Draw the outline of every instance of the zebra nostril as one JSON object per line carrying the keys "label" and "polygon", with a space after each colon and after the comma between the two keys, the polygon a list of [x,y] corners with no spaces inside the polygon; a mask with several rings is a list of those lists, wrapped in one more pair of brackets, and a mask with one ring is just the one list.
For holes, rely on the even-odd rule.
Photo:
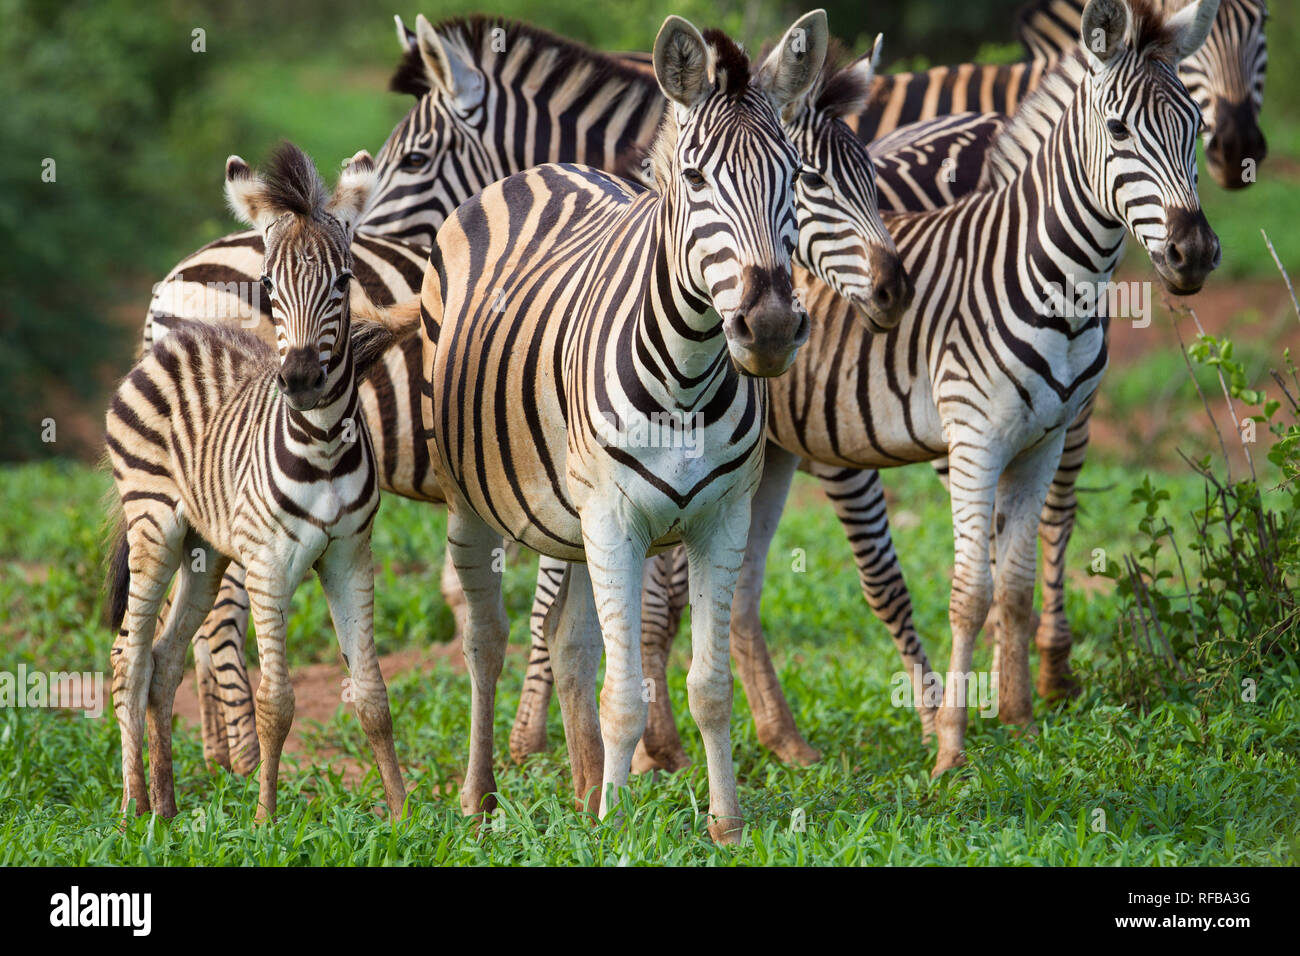
{"label": "zebra nostril", "polygon": [[1182,250],[1178,243],[1171,239],[1166,245],[1165,250],[1166,262],[1172,268],[1178,270],[1183,268],[1186,260]]}
{"label": "zebra nostril", "polygon": [[754,335],[747,318],[744,312],[736,314],[734,326],[735,338],[739,343],[747,343],[754,341]]}
{"label": "zebra nostril", "polygon": [[877,307],[883,311],[888,311],[892,308],[896,300],[896,290],[893,282],[878,285],[874,291],[873,299]]}

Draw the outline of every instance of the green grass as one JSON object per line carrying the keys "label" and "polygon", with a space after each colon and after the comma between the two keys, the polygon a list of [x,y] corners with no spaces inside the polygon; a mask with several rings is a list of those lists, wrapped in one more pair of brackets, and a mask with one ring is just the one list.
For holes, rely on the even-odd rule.
{"label": "green grass", "polygon": [[[1256,703],[1224,698],[1202,725],[1188,701],[1168,700],[1144,714],[1122,707],[1108,694],[1114,609],[1108,586],[1074,586],[1069,595],[1086,695],[1063,712],[1039,705],[1037,739],[1016,740],[994,720],[971,719],[969,768],[931,783],[932,749],[921,745],[916,715],[889,703],[897,657],[883,627],[866,612],[842,533],[810,480],[801,478],[769,559],[764,618],[798,725],[824,756],[814,768],[782,767],[758,745],[739,684],[732,727],[746,835],[739,849],[711,845],[700,812],[708,804],[702,750],[685,705],[686,640],[678,643],[669,686],[693,768],[676,776],[632,779],[630,812],[622,828],[585,819],[569,808],[567,767],[558,713],[551,713],[552,751],[514,768],[503,746],[521,682],[522,656],[512,656],[501,682],[497,711],[497,775],[504,808],[498,827],[476,834],[459,814],[456,785],[466,756],[468,679],[440,663],[431,674],[405,673],[390,683],[400,759],[412,790],[412,820],[396,829],[373,813],[382,795],[373,769],[357,787],[320,768],[340,753],[372,766],[356,717],[343,709],[308,734],[306,752],[290,759],[281,783],[280,818],[271,826],[253,825],[256,782],[203,770],[198,734],[186,725],[177,729],[176,760],[180,817],[170,822],[142,818],[117,828],[120,759],[114,719],[23,709],[0,709],[0,864],[404,864],[468,863],[607,864],[1256,864],[1300,861],[1294,825],[1300,732],[1300,679],[1293,662],[1261,675]],[[106,669],[110,636],[99,620],[97,516],[104,478],[82,466],[42,465],[0,470],[0,667]],[[439,510],[389,498],[382,509],[374,541],[379,570],[377,625],[383,650],[421,646],[451,637],[450,617],[437,592],[445,521]],[[945,494],[923,466],[888,474],[899,548],[915,598],[918,627],[937,661],[946,659],[946,594],[951,565],[951,528]],[[1137,543],[1127,496],[1141,470],[1090,462],[1072,565],[1085,567],[1095,547],[1116,553]],[[334,660],[337,654],[316,584],[298,593],[289,644],[295,661]],[[506,580],[515,643],[525,644],[534,562],[521,557],[508,566]],[[1176,474],[1162,477],[1183,512],[1198,500],[1198,483]],[[794,571],[794,549],[806,553],[806,571]],[[802,833],[790,825],[796,810],[806,819]]]}

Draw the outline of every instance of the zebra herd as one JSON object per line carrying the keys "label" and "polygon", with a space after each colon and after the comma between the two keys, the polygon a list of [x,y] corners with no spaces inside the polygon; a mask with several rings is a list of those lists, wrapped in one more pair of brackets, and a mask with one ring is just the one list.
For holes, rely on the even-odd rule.
{"label": "zebra herd", "polygon": [[[963,762],[966,677],[979,630],[995,629],[1000,720],[1024,727],[1032,722],[1031,636],[1040,650],[1038,692],[1051,698],[1073,691],[1063,565],[1094,396],[1107,362],[1107,316],[1094,309],[1060,311],[1052,290],[1107,282],[1131,234],[1169,291],[1193,294],[1219,262],[1219,246],[1197,199],[1196,141],[1204,132],[1210,169],[1225,188],[1248,184],[1266,148],[1258,124],[1265,60],[1263,0],[1034,0],[1017,22],[1030,61],[875,76],[879,48],[853,59],[832,39],[822,10],[802,16],[758,64],[723,34],[668,17],[650,55],[603,55],[524,24],[483,17],[397,27],[403,58],[390,86],[417,99],[375,159],[353,156],[330,198],[308,158],[286,145],[259,176],[235,156],[227,162],[227,198],[253,231],[223,238],[183,260],[157,289],[145,323],[144,354],[108,410],[108,447],[124,515],[113,567],[114,699],[123,738],[123,806],[174,815],[168,725],[188,638],[193,638],[206,757],[243,773],[261,763],[260,814],[274,813],[277,764],[294,709],[283,646],[286,602],[309,567],[319,572],[392,811],[404,802],[385,689],[374,654],[370,529],[381,489],[450,508],[443,590],[456,615],[472,686],[470,757],[460,797],[467,815],[493,809],[493,708],[508,634],[497,555],[505,539],[540,553],[529,671],[509,747],[517,761],[542,748],[552,683],[558,687],[576,797],[604,816],[630,771],[685,764],[666,693],[645,701],[644,681],[663,686],[667,654],[688,596],[693,610],[689,705],[704,740],[710,789],[709,833],[724,842],[741,833],[729,734],[734,657],[762,743],[787,762],[818,759],[793,723],[758,618],[765,560],[796,468],[818,476],[850,538],[867,603],[890,631],[911,681],[924,735],[939,739],[935,775]],[[950,665],[941,678],[927,659],[892,542],[878,468],[932,461],[950,488],[954,529]],[[251,612],[264,676],[253,696],[242,651]],[[1039,538],[1044,550],[1044,606],[1036,624],[1033,603]],[[148,790],[141,760],[146,723],[151,751]],[[596,675],[603,650],[607,672],[597,708]]]}

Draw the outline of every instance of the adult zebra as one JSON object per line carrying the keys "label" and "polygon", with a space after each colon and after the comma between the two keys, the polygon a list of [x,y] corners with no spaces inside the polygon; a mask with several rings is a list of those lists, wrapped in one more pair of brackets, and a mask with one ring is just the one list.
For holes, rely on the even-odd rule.
{"label": "adult zebra", "polygon": [[[1222,0],[1213,28],[1201,48],[1178,65],[1180,77],[1200,109],[1206,126],[1203,135],[1208,169],[1218,184],[1227,189],[1241,189],[1255,182],[1257,167],[1267,156],[1267,143],[1259,123],[1267,61],[1267,49],[1264,28],[1269,14],[1265,0]],[[1018,11],[1016,27],[1019,38],[1035,59],[1052,63],[1073,46],[1083,8],[1083,0],[1034,0]],[[1167,13],[1186,7],[1190,0],[1160,0],[1160,7]]]}
{"label": "adult zebra", "polygon": [[[1204,38],[1217,0],[1206,0],[1167,19],[1142,0],[1092,0],[1084,16],[1085,37],[1102,29],[1105,57],[1079,47],[1058,65],[997,140],[987,160],[984,188],[948,207],[920,215],[885,216],[917,287],[916,301],[898,328],[885,336],[864,335],[823,287],[805,301],[816,320],[811,338],[788,375],[773,382],[768,454],[733,612],[733,639],[758,641],[758,602],[767,549],[798,459],[813,460],[846,527],[863,532],[863,548],[854,545],[869,602],[880,612],[872,591],[890,609],[885,622],[914,636],[902,576],[881,574],[897,568],[875,472],[862,470],[951,455],[956,568],[950,613],[954,644],[950,676],[969,674],[971,644],[995,595],[1002,615],[1000,717],[1015,724],[1030,720],[1027,648],[1035,572],[1034,525],[1063,452],[1069,425],[1090,400],[1105,364],[1104,327],[1097,315],[1053,315],[1060,289],[1108,279],[1128,229],[1143,243],[1163,281],[1176,292],[1194,292],[1218,260],[1218,244],[1199,209],[1195,185],[1196,110],[1173,67]],[[960,762],[965,719],[963,684],[949,680],[939,718],[940,751],[935,773]],[[860,485],[837,494],[841,475],[874,482],[876,505],[862,511]],[[996,512],[998,577],[994,592],[988,549]],[[770,688],[746,682],[747,696],[770,709]],[[1035,124],[1043,114],[1057,117],[1045,138]],[[951,283],[941,274],[950,263],[959,271]]]}
{"label": "adult zebra", "polygon": [[[807,160],[794,195],[800,235],[795,258],[854,302],[862,314],[886,325],[895,320],[908,294],[906,277],[878,215],[874,173],[869,166],[848,164],[840,157],[846,146],[857,145],[839,118],[861,107],[879,50],[879,40],[875,49],[843,70],[835,88],[819,87],[785,112],[784,126]],[[248,604],[239,568],[229,569],[216,607],[194,641],[206,754],[211,761],[248,771],[257,761],[255,726],[242,651]],[[420,366],[418,341],[404,338],[386,352],[360,385],[360,399],[375,447],[382,488],[419,500],[442,503],[443,495],[429,467],[426,443],[418,437]],[[356,269],[368,295],[384,304],[419,294],[410,284],[410,260],[428,255],[410,244],[374,237],[357,237],[352,246],[359,264],[363,247],[373,262],[388,254],[392,268]],[[424,47],[408,54],[399,73],[408,87],[416,82],[410,71],[413,57],[430,69],[438,63],[429,31],[421,27]],[[604,55],[584,50],[587,63],[579,63],[574,45],[558,40],[578,75],[599,75],[607,70]],[[444,565],[444,593],[455,608],[460,592],[449,563]],[[546,36],[538,31],[520,27],[534,49]],[[270,329],[262,322],[255,331],[265,334]]]}
{"label": "adult zebra", "polygon": [[[420,300],[435,330],[424,338],[428,399],[422,407],[450,511],[447,541],[470,609],[463,646],[473,686],[470,758],[460,800],[466,813],[479,812],[492,798],[493,700],[509,632],[493,555],[503,536],[570,562],[551,645],[577,795],[583,799],[599,781],[599,812],[604,817],[627,776],[645,721],[639,640],[643,564],[647,553],[684,543],[691,571],[694,653],[689,682],[692,709],[708,752],[710,834],[719,842],[739,839],[741,819],[730,752],[731,672],[727,652],[728,608],[748,528],[749,500],[761,468],[768,377],[783,373],[808,334],[808,316],[795,308],[788,256],[797,236],[791,195],[799,158],[777,115],[804,94],[819,74],[827,43],[825,13],[819,9],[797,21],[754,77],[746,56],[720,31],[702,35],[680,17],[666,19],[654,46],[655,75],[670,104],[652,154],[657,191],[647,191],[587,167],[549,165],[501,181],[460,207],[437,234]],[[607,658],[599,718],[593,705],[602,634]]]}
{"label": "adult zebra", "polygon": [[[331,197],[305,154],[288,144],[277,153],[265,179],[233,155],[226,163],[226,191],[232,207],[266,237],[264,282],[273,303],[277,351],[245,332],[188,322],[144,355],[116,392],[107,415],[107,445],[122,515],[110,575],[112,624],[120,629],[113,648],[114,700],[123,739],[123,810],[134,800],[137,812],[176,816],[171,754],[171,712],[189,638],[211,608],[226,564],[236,558],[246,566],[264,675],[256,698],[263,754],[257,817],[274,816],[280,753],[294,713],[284,647],[287,608],[305,573],[314,568],[320,577],[355,689],[358,715],[376,755],[390,812],[401,814],[405,794],[394,748],[390,711],[373,639],[373,574],[369,537],[380,496],[368,434],[350,427],[358,418],[357,374],[392,340],[387,326],[371,321],[353,323],[346,292],[353,275],[349,235],[373,185],[374,163],[364,151],[349,160]],[[158,607],[179,567],[175,610],[154,642]],[[142,749],[146,704],[151,747],[150,792],[145,792]]]}

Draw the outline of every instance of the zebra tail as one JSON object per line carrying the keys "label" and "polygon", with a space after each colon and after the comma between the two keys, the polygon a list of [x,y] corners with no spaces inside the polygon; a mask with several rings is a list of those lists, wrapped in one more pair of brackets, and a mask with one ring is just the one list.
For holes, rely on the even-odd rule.
{"label": "zebra tail", "polygon": [[[114,634],[118,632],[125,617],[129,588],[129,554],[125,518],[118,489],[111,483],[102,498],[105,511],[104,540],[108,544],[105,589],[108,599],[107,609],[111,629]],[[101,463],[104,469],[111,472],[112,465],[106,450]]]}
{"label": "zebra tail", "polygon": [[129,553],[125,523],[119,515],[113,534],[106,584],[109,600],[109,621],[111,629],[114,633],[120,630],[126,612],[129,588]]}
{"label": "zebra tail", "polygon": [[392,345],[418,333],[420,326],[419,298],[415,297],[407,302],[399,303],[385,309],[366,303],[353,303],[349,343],[357,378],[364,378],[370,369]]}

